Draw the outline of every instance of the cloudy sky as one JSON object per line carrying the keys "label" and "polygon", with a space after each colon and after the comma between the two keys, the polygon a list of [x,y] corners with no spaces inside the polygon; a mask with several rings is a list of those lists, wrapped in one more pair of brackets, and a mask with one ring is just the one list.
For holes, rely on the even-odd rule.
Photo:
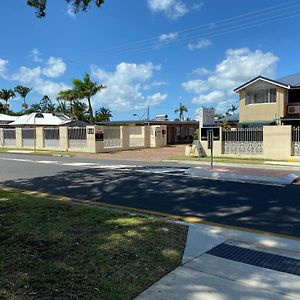
{"label": "cloudy sky", "polygon": [[[254,0],[250,2],[231,0],[222,1],[218,0],[106,0],[105,4],[100,10],[92,7],[88,13],[81,13],[75,16],[65,1],[49,1],[46,19],[37,19],[32,9],[27,6],[25,0],[11,0],[0,3],[0,88],[11,88],[18,84],[34,88],[28,98],[29,103],[38,102],[44,95],[48,95],[55,101],[57,91],[71,87],[71,78],[82,77],[85,71],[89,73],[95,81],[107,85],[107,89],[93,99],[94,107],[106,106],[112,110],[115,120],[134,119],[133,114],[143,115],[147,106],[150,105],[151,118],[158,114],[168,114],[171,119],[175,118],[174,110],[181,101],[188,107],[189,116],[194,118],[199,107],[214,107],[220,112],[226,111],[232,104],[238,105],[237,96],[231,91],[238,85],[260,74],[272,78],[276,78],[300,71],[300,38],[298,31],[300,20],[300,1]],[[17,98],[10,103],[14,110],[20,110],[22,101]]]}

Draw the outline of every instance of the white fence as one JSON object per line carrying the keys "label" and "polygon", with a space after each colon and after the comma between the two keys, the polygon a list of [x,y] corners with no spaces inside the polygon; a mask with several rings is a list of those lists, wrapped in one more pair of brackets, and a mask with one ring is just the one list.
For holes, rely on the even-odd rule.
{"label": "white fence", "polygon": [[25,148],[32,148],[34,147],[35,139],[35,129],[31,128],[23,128],[22,131],[22,146]]}
{"label": "white fence", "polygon": [[78,127],[69,127],[65,126],[49,127],[36,126],[35,128],[30,127],[6,128],[0,128],[0,147],[13,148],[20,148],[42,150],[71,151],[98,153],[99,152],[106,152],[118,150],[126,150],[145,147],[157,147],[166,146],[167,141],[166,134],[162,133],[166,131],[166,126],[155,126],[151,127],[137,126],[106,126],[94,125],[96,126]]}
{"label": "white fence", "polygon": [[60,137],[59,128],[44,128],[43,130],[44,144],[44,148],[59,148],[60,146]]}
{"label": "white fence", "polygon": [[82,149],[87,147],[87,135],[86,128],[84,127],[70,127],[72,128],[68,128],[68,142],[69,148],[74,149]]}
{"label": "white fence", "polygon": [[292,130],[292,155],[295,156],[300,156],[300,127],[293,127]]}
{"label": "white fence", "polygon": [[16,133],[15,129],[11,129],[5,128],[1,131],[0,132],[0,143],[2,147],[10,148],[16,147]]}
{"label": "white fence", "polygon": [[139,126],[130,126],[129,129],[129,147],[133,147],[131,148],[138,147],[144,147],[145,145],[145,133],[144,131],[145,127]]}
{"label": "white fence", "polygon": [[113,127],[104,127],[104,149],[115,148],[120,148],[122,147],[121,134],[121,127],[119,126]]}
{"label": "white fence", "polygon": [[254,155],[263,153],[263,127],[257,128],[235,129],[223,129],[222,133],[223,149],[222,149],[224,154],[247,154]]}

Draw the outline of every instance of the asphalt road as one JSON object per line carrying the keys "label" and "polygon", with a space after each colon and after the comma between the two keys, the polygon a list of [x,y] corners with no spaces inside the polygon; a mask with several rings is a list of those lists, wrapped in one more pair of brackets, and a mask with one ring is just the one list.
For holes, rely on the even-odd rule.
{"label": "asphalt road", "polygon": [[199,179],[183,175],[185,166],[170,164],[162,163],[145,163],[128,161],[96,160],[88,160],[77,158],[38,156],[2,153],[0,157],[0,184],[25,189],[79,198],[83,200],[92,200],[161,212],[175,215],[199,217],[211,222],[266,231],[300,237],[300,186],[292,185],[286,187]]}

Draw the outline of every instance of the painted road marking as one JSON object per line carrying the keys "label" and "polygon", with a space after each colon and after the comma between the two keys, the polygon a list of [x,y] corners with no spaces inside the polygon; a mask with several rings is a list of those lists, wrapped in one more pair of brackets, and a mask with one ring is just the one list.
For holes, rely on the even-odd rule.
{"label": "painted road marking", "polygon": [[8,158],[0,158],[1,160],[12,161],[17,161],[30,163],[41,164],[51,164],[55,165],[64,166],[94,169],[108,170],[131,171],[143,173],[162,174],[172,176],[186,176],[185,173],[186,168],[163,167],[132,165],[119,164],[115,165],[101,165],[96,163],[82,162],[69,162],[53,160],[32,160],[28,159]]}

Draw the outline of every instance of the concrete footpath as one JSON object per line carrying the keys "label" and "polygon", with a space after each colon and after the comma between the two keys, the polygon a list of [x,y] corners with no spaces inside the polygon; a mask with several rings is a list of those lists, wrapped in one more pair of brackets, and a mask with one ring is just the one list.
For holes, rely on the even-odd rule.
{"label": "concrete footpath", "polygon": [[[280,299],[300,299],[300,241],[253,233],[200,224],[189,224],[189,230],[186,247],[182,261],[182,265],[178,267],[138,296],[136,300],[189,299],[198,300],[261,299],[275,300]],[[225,259],[226,251],[222,250],[219,255],[215,249],[220,247],[234,249],[247,253],[247,255],[238,254],[237,258]],[[233,251],[229,251],[227,255],[234,255]],[[241,261],[249,259],[247,263]]]}
{"label": "concrete footpath", "polygon": [[295,181],[300,177],[300,171],[295,171],[279,169],[270,169],[245,167],[227,166],[216,166],[212,169],[208,166],[199,166],[187,169],[185,173],[188,175],[198,177],[205,179],[215,179],[238,182],[257,183],[263,184],[286,185],[292,184]]}

